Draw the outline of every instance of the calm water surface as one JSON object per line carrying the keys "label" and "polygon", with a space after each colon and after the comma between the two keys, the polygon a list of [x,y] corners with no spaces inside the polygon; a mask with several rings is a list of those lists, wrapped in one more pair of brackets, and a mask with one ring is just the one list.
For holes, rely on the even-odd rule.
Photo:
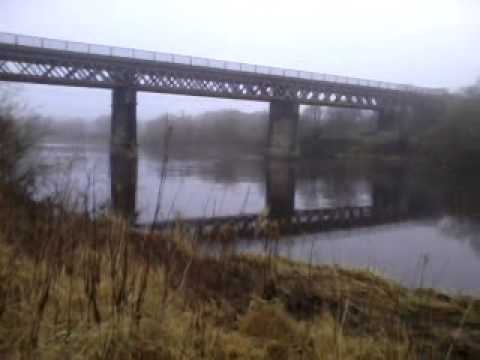
{"label": "calm water surface", "polygon": [[[313,262],[374,269],[409,286],[435,287],[457,292],[480,293],[480,225],[475,216],[453,216],[445,204],[450,197],[437,179],[425,179],[413,169],[381,165],[367,166],[353,162],[337,161],[304,161],[291,165],[268,166],[262,158],[251,157],[222,159],[215,153],[200,159],[183,156],[172,156],[163,170],[160,157],[140,151],[138,163],[136,201],[137,222],[147,223],[153,220],[160,185],[160,218],[165,219],[235,215],[241,213],[262,213],[274,198],[277,204],[289,204],[297,210],[347,206],[373,206],[377,204],[394,204],[408,207],[413,213],[410,220],[384,225],[285,237],[276,244],[275,253],[292,259]],[[91,207],[108,206],[111,200],[110,157],[107,147],[60,145],[43,145],[40,150],[42,162],[50,165],[41,182],[37,194],[38,198],[68,193],[74,198]],[[233,245],[236,252],[264,253],[265,248],[264,240],[240,239]],[[161,181],[162,171],[166,178]]]}

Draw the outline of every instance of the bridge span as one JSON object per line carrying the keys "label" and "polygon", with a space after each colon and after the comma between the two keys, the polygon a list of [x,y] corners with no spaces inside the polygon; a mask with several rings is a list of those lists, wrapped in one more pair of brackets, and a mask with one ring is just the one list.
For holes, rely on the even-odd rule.
{"label": "bridge span", "polygon": [[265,101],[270,103],[270,124],[267,142],[267,155],[282,158],[295,156],[297,149],[297,128],[300,104],[322,105],[377,110],[380,114],[379,123],[390,124],[418,113],[425,117],[429,110],[435,108],[445,93],[443,89],[429,88],[295,70],[149,51],[83,43],[5,33],[0,33],[0,81],[5,81],[112,89],[111,145],[113,151],[136,150],[136,116],[137,92],[141,91],[234,99]]}

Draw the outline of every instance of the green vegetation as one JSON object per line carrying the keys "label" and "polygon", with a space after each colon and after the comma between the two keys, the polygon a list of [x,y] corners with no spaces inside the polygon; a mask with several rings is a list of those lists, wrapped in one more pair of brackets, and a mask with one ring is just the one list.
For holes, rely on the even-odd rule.
{"label": "green vegetation", "polygon": [[263,112],[246,113],[234,110],[225,110],[221,111],[211,111],[196,115],[163,115],[149,121],[141,128],[139,139],[140,144],[152,150],[157,151],[165,147],[162,140],[167,138],[166,133],[173,129],[170,145],[170,149],[174,154],[183,153],[195,155],[199,153],[205,153],[221,149],[222,153],[231,151],[236,152],[242,151],[257,154],[263,154],[265,149],[265,139],[267,138],[268,114]]}
{"label": "green vegetation", "polygon": [[416,140],[418,151],[424,155],[433,165],[442,169],[458,174],[469,174],[476,173],[480,160],[480,81],[477,85],[467,88],[456,98],[450,103],[445,117],[435,126],[419,136]]}
{"label": "green vegetation", "polygon": [[344,108],[309,106],[302,112],[299,127],[299,143],[301,154],[307,157],[331,158],[347,154],[355,153],[358,148],[363,146],[365,140],[371,134],[376,133],[376,119],[373,111]]}
{"label": "green vegetation", "polygon": [[[268,129],[268,112],[247,113],[234,110],[206,112],[195,116],[187,115],[163,115],[149,121],[145,124],[140,132],[139,142],[148,149],[158,150],[164,148],[162,140],[169,129],[173,130],[170,146],[173,153],[186,153],[195,156],[201,153],[209,153],[220,150],[222,154],[230,152],[234,154],[245,153],[263,156],[265,152]],[[371,133],[375,123],[373,113],[369,111],[320,107],[308,107],[302,112],[299,124],[299,145],[303,156],[315,156],[330,157],[339,152],[347,151],[367,134]]]}
{"label": "green vegetation", "polygon": [[29,192],[34,184],[35,178],[35,173],[39,170],[39,166],[29,162],[29,156],[35,146],[41,138],[42,134],[36,126],[34,126],[36,117],[26,113],[21,105],[17,100],[17,89],[13,87],[3,86],[0,89],[0,186],[10,185],[18,191]]}

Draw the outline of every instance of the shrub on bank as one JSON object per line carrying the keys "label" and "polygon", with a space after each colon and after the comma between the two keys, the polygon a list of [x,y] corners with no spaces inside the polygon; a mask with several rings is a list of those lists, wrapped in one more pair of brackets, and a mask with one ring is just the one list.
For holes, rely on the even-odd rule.
{"label": "shrub on bank", "polygon": [[30,190],[34,183],[35,179],[35,172],[39,167],[30,157],[35,146],[40,141],[41,133],[35,125],[35,116],[31,115],[23,115],[20,110],[20,106],[15,102],[14,95],[9,89],[4,88],[0,88],[0,185],[7,186],[22,192]]}

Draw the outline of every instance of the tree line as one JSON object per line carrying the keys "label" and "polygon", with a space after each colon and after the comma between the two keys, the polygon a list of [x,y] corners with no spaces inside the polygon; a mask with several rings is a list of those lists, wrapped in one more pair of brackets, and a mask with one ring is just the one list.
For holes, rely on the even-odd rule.
{"label": "tree line", "polygon": [[[442,167],[470,167],[480,159],[480,81],[463,89],[450,97],[443,115],[434,122],[414,121],[409,125],[409,132],[401,134],[394,132],[378,132],[378,115],[374,111],[312,106],[303,106],[300,117],[298,136],[300,152],[304,156],[309,157],[336,156],[340,154],[387,154],[389,148],[398,155],[404,153],[417,154]],[[138,141],[141,146],[158,151],[164,150],[167,139],[169,144],[169,151],[188,153],[193,155],[212,152],[225,153],[231,152],[263,155],[267,146],[268,130],[268,111],[246,112],[231,109],[227,110],[210,111],[198,114],[163,114],[144,122],[139,122]],[[42,140],[46,142],[73,143],[103,143],[108,144],[110,135],[110,122],[109,115],[100,116],[93,120],[88,121],[79,117],[67,120],[58,120],[29,113],[8,87],[2,87],[0,91],[3,133],[5,137],[11,138],[8,128],[13,128],[13,119],[17,119],[24,127],[37,128],[36,136],[42,135]],[[24,121],[28,118],[35,121]]]}

